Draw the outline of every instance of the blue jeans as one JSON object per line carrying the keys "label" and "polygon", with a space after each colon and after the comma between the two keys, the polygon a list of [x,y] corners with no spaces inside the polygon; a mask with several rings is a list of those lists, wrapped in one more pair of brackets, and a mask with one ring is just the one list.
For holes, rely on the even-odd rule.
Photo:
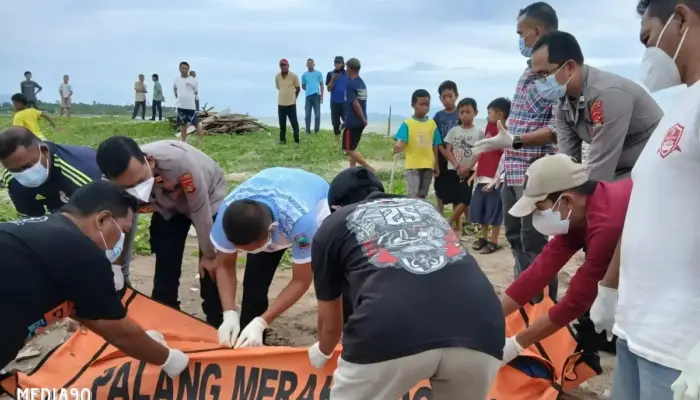
{"label": "blue jeans", "polygon": [[617,344],[617,356],[613,374],[613,382],[610,400],[673,400],[673,393],[670,388],[671,384],[681,375],[679,371],[659,365],[636,355],[629,350],[626,342],[618,337]]}
{"label": "blue jeans", "polygon": [[306,132],[310,134],[311,113],[313,109],[315,119],[314,122],[314,133],[318,133],[320,129],[320,112],[321,100],[319,94],[315,94],[306,97],[305,104],[305,124]]}

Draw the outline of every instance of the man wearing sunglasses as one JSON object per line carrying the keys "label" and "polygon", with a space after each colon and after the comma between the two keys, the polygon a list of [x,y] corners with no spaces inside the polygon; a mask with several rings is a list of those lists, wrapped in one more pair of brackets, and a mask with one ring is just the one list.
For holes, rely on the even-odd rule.
{"label": "man wearing sunglasses", "polygon": [[536,87],[542,97],[559,102],[555,114],[555,129],[559,152],[581,160],[582,142],[590,144],[587,161],[592,180],[616,180],[628,177],[647,141],[663,116],[663,112],[651,95],[643,87],[628,79],[584,64],[584,58],[578,42],[571,34],[557,30],[544,36],[534,45],[531,61],[533,71],[537,74]]}

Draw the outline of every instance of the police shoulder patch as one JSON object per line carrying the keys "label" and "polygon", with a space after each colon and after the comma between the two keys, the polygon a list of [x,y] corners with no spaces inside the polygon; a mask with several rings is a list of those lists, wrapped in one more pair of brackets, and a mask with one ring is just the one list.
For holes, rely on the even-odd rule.
{"label": "police shoulder patch", "polygon": [[596,100],[592,102],[590,109],[590,116],[592,124],[596,128],[601,127],[604,123],[603,108],[603,104],[602,100]]}
{"label": "police shoulder patch", "polygon": [[185,173],[180,176],[179,180],[180,184],[185,192],[188,193],[193,193],[196,191],[196,187],[194,183],[192,175],[189,173]]}
{"label": "police shoulder patch", "polygon": [[300,248],[303,249],[310,247],[311,243],[307,236],[303,234],[299,234],[294,237],[295,244]]}

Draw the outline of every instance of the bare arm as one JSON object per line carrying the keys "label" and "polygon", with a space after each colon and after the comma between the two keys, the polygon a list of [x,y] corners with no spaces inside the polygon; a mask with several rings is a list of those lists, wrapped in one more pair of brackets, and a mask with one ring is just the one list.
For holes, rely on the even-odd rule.
{"label": "bare arm", "polygon": [[235,310],[236,301],[237,279],[236,271],[237,253],[225,253],[217,252],[217,267],[215,271],[216,282],[221,301],[223,311]]}
{"label": "bare arm", "polygon": [[295,263],[292,264],[292,276],[291,280],[272,303],[266,312],[261,316],[265,322],[270,323],[297,302],[307,291],[312,283],[313,278],[311,262],[299,264]]}
{"label": "bare arm", "polygon": [[169,349],[154,340],[137,324],[127,317],[119,320],[86,320],[80,319],[79,322],[102,337],[108,342],[117,348],[121,350],[127,355],[134,358],[154,365],[161,366],[167,361],[169,354]]}
{"label": "bare arm", "polygon": [[606,273],[604,277],[600,282],[601,286],[609,288],[617,289],[619,284],[620,257],[621,245],[621,238],[617,245],[614,253]]}
{"label": "bare arm", "polygon": [[318,312],[317,321],[317,327],[319,338],[319,348],[323,354],[330,355],[340,340],[343,326],[343,322],[342,301],[340,296],[336,299],[331,301],[318,301],[317,312]]}
{"label": "bare arm", "polygon": [[358,100],[354,100],[352,104],[353,110],[363,123],[365,126],[366,124],[366,120],[360,104]]}
{"label": "bare arm", "polygon": [[42,112],[40,115],[40,117],[45,119],[51,126],[51,127],[55,129],[56,128],[56,124],[55,123],[46,113]]}
{"label": "bare arm", "polygon": [[555,137],[554,133],[552,129],[548,127],[544,127],[529,133],[521,135],[523,147],[539,146],[555,142]]}

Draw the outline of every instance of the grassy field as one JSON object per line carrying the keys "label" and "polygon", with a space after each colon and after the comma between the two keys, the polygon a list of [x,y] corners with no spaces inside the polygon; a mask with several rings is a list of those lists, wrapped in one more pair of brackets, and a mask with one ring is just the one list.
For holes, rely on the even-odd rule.
{"label": "grassy field", "polygon": [[[206,136],[202,144],[194,136],[190,142],[204,151],[217,161],[228,176],[231,189],[247,177],[265,168],[276,166],[298,167],[320,175],[330,181],[337,173],[347,166],[346,158],[336,143],[332,132],[324,131],[317,135],[307,136],[302,132],[301,145],[294,144],[291,140],[284,146],[277,144],[277,129],[271,128],[271,132],[260,132],[243,135],[218,135]],[[51,140],[61,144],[85,145],[96,148],[104,138],[116,135],[127,135],[142,143],[165,139],[174,139],[174,133],[167,122],[133,122],[129,119],[116,117],[92,118],[83,118],[76,117],[68,119],[56,119],[59,131],[54,131],[47,124],[42,125],[42,132]],[[392,139],[379,134],[368,134],[363,137],[359,149],[371,163],[377,164],[378,174],[388,188],[392,159]],[[149,253],[147,232],[148,216],[141,216],[139,223],[140,228],[137,238],[136,252],[142,254]],[[0,222],[17,218],[14,208],[7,195],[6,190],[0,190]],[[394,187],[394,192],[400,193],[404,191],[403,171],[397,171]],[[0,129],[11,125],[9,117],[0,117]]]}

